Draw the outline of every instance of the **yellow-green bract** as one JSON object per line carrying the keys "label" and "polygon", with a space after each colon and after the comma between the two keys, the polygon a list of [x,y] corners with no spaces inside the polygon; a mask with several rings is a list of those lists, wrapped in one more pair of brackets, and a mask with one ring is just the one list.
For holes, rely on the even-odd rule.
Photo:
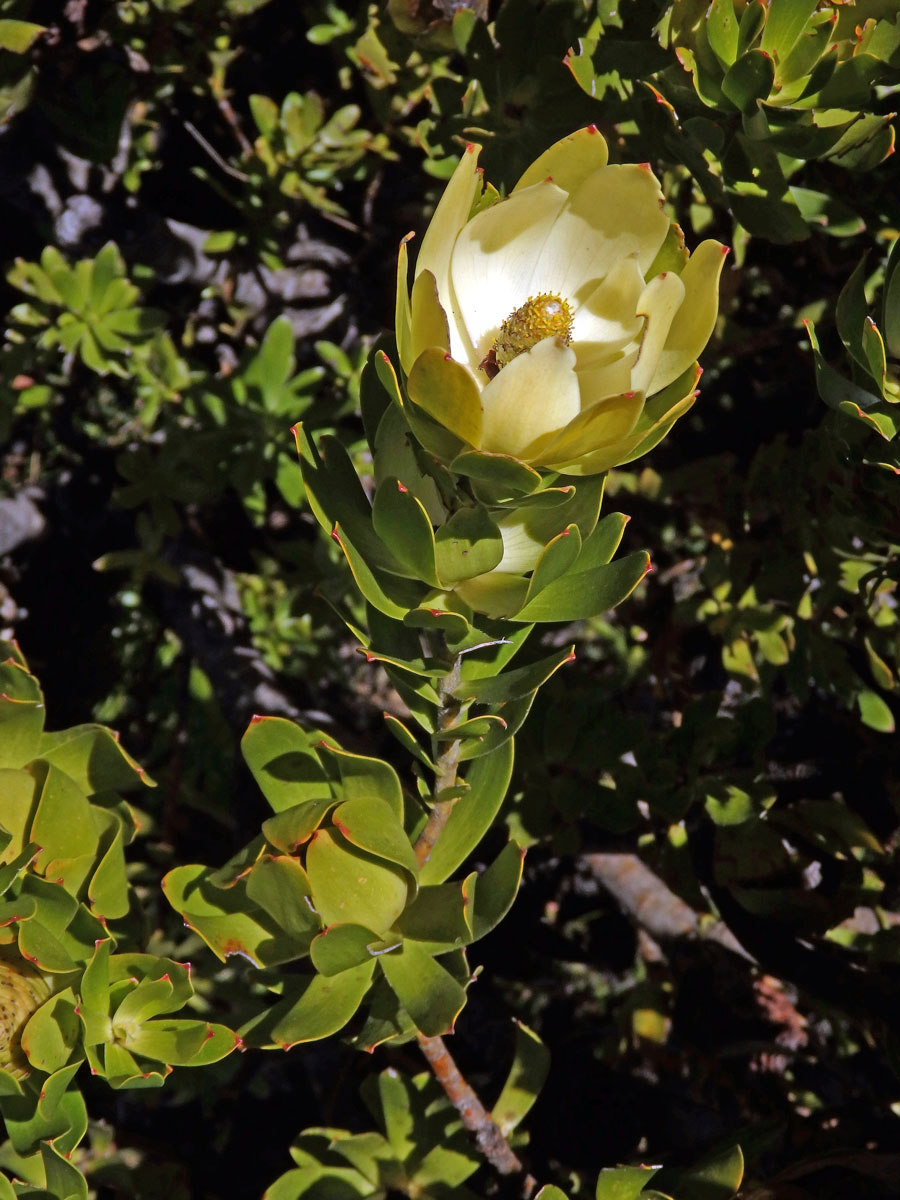
{"label": "yellow-green bract", "polygon": [[[716,241],[706,240],[689,256],[680,229],[666,217],[659,183],[647,165],[609,165],[606,141],[592,126],[556,142],[529,167],[506,199],[481,189],[477,146],[468,146],[437,207],[419,252],[411,296],[408,292],[405,243],[400,252],[397,310],[397,344],[411,400],[473,450],[509,455],[529,465],[575,475],[596,474],[648,451],[692,404],[699,375],[696,360],[713,331],[718,309],[718,283],[726,248]],[[498,367],[495,358],[500,330],[531,299],[547,295],[563,301],[572,317],[570,337],[546,336]]]}

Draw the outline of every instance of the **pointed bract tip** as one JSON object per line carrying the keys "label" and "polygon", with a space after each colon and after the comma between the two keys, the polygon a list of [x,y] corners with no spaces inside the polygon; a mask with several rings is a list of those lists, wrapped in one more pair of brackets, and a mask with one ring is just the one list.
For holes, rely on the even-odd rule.
{"label": "pointed bract tip", "polygon": [[453,361],[453,356],[449,352],[444,355],[444,361]]}
{"label": "pointed bract tip", "polygon": [[398,480],[397,483],[399,493],[408,494],[408,489],[402,482]]}
{"label": "pointed bract tip", "polygon": [[378,352],[382,361],[389,363],[390,361],[389,356],[382,350]]}
{"label": "pointed bract tip", "polygon": [[253,713],[250,723],[252,725],[262,721],[266,719],[263,715]]}
{"label": "pointed bract tip", "polygon": [[599,134],[599,129],[596,124],[590,123],[586,128],[586,132],[589,134]]}

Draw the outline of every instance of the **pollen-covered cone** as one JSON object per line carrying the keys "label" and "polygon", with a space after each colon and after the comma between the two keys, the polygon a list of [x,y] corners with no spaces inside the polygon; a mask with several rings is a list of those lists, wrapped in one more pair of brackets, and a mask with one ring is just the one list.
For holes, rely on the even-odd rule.
{"label": "pollen-covered cone", "polygon": [[456,436],[462,448],[511,456],[531,466],[576,474],[595,474],[649,451],[693,401],[699,372],[695,362],[714,328],[718,305],[718,282],[726,249],[717,241],[705,241],[689,257],[679,229],[665,216],[660,185],[647,165],[608,165],[605,139],[591,126],[560,140],[536,160],[504,200],[482,191],[476,146],[468,146],[430,222],[418,256],[411,295],[408,290],[405,244],[401,249],[397,312],[398,347],[411,401]]}
{"label": "pollen-covered cone", "polygon": [[11,956],[0,959],[0,1068],[19,1078],[29,1073],[29,1064],[21,1048],[22,1032],[30,1017],[49,997],[50,989],[44,978],[23,959]]}

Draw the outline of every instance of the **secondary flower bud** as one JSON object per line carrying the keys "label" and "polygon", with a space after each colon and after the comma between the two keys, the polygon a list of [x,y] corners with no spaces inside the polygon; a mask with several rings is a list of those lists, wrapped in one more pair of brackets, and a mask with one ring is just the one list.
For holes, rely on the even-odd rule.
{"label": "secondary flower bud", "polygon": [[0,959],[0,1066],[18,1078],[28,1074],[30,1067],[21,1047],[22,1032],[30,1017],[49,997],[50,989],[43,977],[23,959]]}

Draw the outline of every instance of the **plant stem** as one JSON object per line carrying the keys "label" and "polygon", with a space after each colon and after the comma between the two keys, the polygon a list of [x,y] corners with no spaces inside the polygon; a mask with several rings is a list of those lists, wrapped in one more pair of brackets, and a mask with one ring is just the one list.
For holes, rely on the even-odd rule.
{"label": "plant stem", "polygon": [[441,1037],[429,1037],[420,1033],[418,1037],[419,1045],[435,1076],[459,1114],[465,1127],[474,1134],[477,1147],[500,1175],[516,1174],[523,1170],[523,1165],[508,1144],[501,1130],[472,1088],[462,1075]]}
{"label": "plant stem", "polygon": [[[460,1115],[466,1129],[474,1134],[477,1147],[500,1175],[511,1175],[523,1172],[523,1165],[508,1144],[504,1135],[471,1086],[462,1075],[442,1038],[418,1033],[419,1045],[437,1080]],[[427,862],[446,824],[458,798],[455,793],[460,756],[460,739],[442,739],[438,743],[442,748],[435,758],[436,772],[432,806],[427,820],[415,844],[414,850],[419,867]],[[441,732],[452,730],[459,717],[461,706],[454,693],[460,682],[460,657],[456,656],[452,667],[441,683],[439,691],[441,702],[438,718],[438,727]],[[522,1196],[530,1197],[536,1182],[529,1175],[524,1179]]]}
{"label": "plant stem", "polygon": [[[443,747],[435,759],[436,773],[432,806],[427,820],[415,844],[414,850],[419,867],[427,862],[446,824],[457,798],[451,791],[456,786],[461,742],[457,738],[438,743]],[[460,681],[460,659],[457,655],[451,669],[441,682],[439,691],[441,702],[438,718],[438,727],[443,732],[452,729],[459,716],[460,704],[453,694]]]}

